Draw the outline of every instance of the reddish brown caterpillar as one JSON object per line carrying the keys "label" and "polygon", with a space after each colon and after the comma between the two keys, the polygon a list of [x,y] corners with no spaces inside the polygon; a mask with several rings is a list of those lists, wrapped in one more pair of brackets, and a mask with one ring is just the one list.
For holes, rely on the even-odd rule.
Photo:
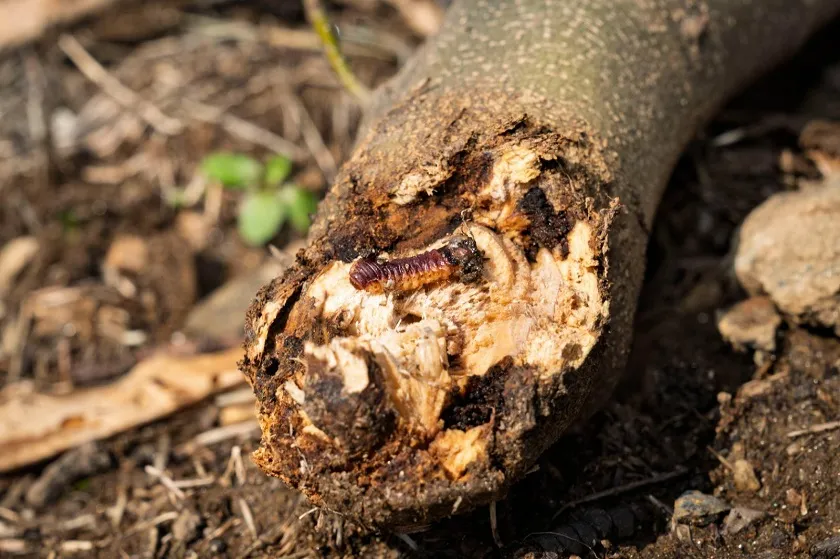
{"label": "reddish brown caterpillar", "polygon": [[452,238],[445,246],[410,257],[400,258],[382,262],[370,257],[357,260],[350,268],[349,277],[351,284],[357,289],[375,293],[382,293],[386,291],[408,291],[455,276],[461,281],[467,283],[477,281],[482,274],[483,257],[472,237],[458,236]]}

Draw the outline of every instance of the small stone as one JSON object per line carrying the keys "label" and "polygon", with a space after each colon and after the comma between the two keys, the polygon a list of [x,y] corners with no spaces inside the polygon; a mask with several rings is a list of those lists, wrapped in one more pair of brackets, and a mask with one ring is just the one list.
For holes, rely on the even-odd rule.
{"label": "small stone", "polygon": [[790,488],[786,490],[785,496],[787,504],[797,507],[801,504],[801,495],[796,489]]}
{"label": "small stone", "polygon": [[776,349],[776,332],[782,322],[771,299],[765,296],[757,296],[738,303],[720,315],[717,323],[718,329],[724,339],[739,351],[749,348],[771,352]]}
{"label": "small stone", "polygon": [[719,516],[730,509],[730,505],[721,499],[712,495],[704,494],[698,491],[688,491],[679,497],[674,504],[673,522],[677,524],[688,524],[701,526],[716,521]]}
{"label": "small stone", "polygon": [[737,277],[746,290],[753,295],[767,295],[779,310],[794,323],[829,328],[840,334],[840,245],[837,241],[840,236],[840,188],[823,187],[793,192],[782,192],[771,197],[752,212],[743,223],[738,238],[734,266]]}
{"label": "small stone", "polygon": [[762,396],[769,393],[774,387],[778,381],[788,378],[787,372],[781,372],[767,378],[751,380],[745,383],[738,389],[737,396],[737,400],[742,402]]}
{"label": "small stone", "polygon": [[808,547],[808,541],[807,537],[803,534],[799,534],[794,540],[790,550],[794,553],[799,553],[805,551]]}
{"label": "small stone", "polygon": [[734,483],[737,490],[743,492],[755,493],[762,487],[750,462],[743,459],[734,461],[733,468]]}
{"label": "small stone", "polygon": [[733,535],[738,533],[765,517],[766,513],[756,510],[743,507],[735,507],[729,513],[725,519],[723,525],[723,533],[727,535]]}
{"label": "small stone", "polygon": [[788,456],[794,456],[800,453],[804,450],[804,443],[801,441],[795,441],[787,446],[785,451]]}
{"label": "small stone", "polygon": [[683,524],[679,524],[672,528],[673,532],[676,537],[678,541],[685,543],[691,542],[691,528],[687,525]]}

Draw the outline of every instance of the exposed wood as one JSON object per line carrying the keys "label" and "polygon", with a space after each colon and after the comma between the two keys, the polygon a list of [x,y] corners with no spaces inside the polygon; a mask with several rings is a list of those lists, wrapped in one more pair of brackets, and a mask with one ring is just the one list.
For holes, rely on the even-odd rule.
{"label": "exposed wood", "polygon": [[[496,501],[563,432],[592,413],[609,398],[626,360],[651,223],[672,167],[691,136],[729,96],[769,67],[785,58],[840,10],[835,0],[625,0],[492,2],[465,0],[453,4],[442,30],[377,94],[367,127],[352,158],[343,166],[310,234],[311,243],[292,268],[264,289],[249,312],[244,370],[258,397],[264,444],[254,457],[263,470],[304,491],[314,504],[348,514],[366,524],[411,529],[446,515]],[[388,260],[442,247],[453,235],[471,235],[485,258],[483,276],[475,283],[449,279],[417,289],[372,294],[354,289],[347,277],[353,261],[386,252]]]}

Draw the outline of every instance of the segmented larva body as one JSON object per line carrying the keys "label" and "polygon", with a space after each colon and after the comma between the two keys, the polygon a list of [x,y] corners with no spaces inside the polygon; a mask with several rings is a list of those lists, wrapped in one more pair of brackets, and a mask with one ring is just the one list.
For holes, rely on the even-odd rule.
{"label": "segmented larva body", "polygon": [[354,262],[349,271],[350,282],[355,288],[373,293],[382,293],[386,291],[411,291],[430,284],[446,280],[457,274],[463,277],[466,270],[472,280],[477,272],[480,276],[481,256],[473,240],[466,237],[455,237],[440,249],[433,249],[418,255],[381,262],[373,258],[363,258]]}
{"label": "segmented larva body", "polygon": [[446,260],[439,250],[432,250],[415,256],[396,259],[381,263],[371,258],[363,259],[355,262],[350,271],[350,282],[356,288],[379,294],[387,290],[405,291],[418,289],[424,285],[447,279],[453,272],[455,267]]}

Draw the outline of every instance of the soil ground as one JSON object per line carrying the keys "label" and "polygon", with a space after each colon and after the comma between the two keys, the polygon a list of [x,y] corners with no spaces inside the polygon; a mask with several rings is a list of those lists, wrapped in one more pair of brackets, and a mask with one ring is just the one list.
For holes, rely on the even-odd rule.
{"label": "soil ground", "polygon": [[[744,297],[732,273],[732,238],[743,218],[766,197],[820,174],[798,146],[799,133],[809,121],[840,119],[840,26],[834,23],[793,60],[732,101],[697,138],[678,165],[662,205],[649,248],[647,282],[639,310],[633,356],[619,398],[580,429],[562,439],[496,509],[495,531],[487,508],[457,517],[412,534],[362,535],[352,523],[315,508],[255,468],[247,456],[257,443],[255,431],[210,445],[189,444],[197,435],[219,425],[221,403],[213,399],[87,448],[70,457],[106,464],[93,473],[55,481],[56,494],[34,503],[24,497],[36,481],[50,474],[47,461],[0,477],[0,554],[39,557],[552,557],[569,555],[642,559],[690,557],[763,558],[838,556],[840,528],[840,429],[791,436],[791,432],[840,419],[840,341],[829,332],[782,326],[774,355],[756,356],[729,348],[716,329],[717,314]],[[10,287],[0,306],[0,329],[11,329],[21,308],[44,288],[71,288],[80,300],[125,310],[131,319],[119,327],[145,336],[129,347],[95,332],[87,337],[45,324],[16,349],[0,353],[0,385],[23,380],[47,392],[111,381],[181,330],[198,302],[231,279],[254,272],[271,256],[266,250],[246,247],[235,233],[236,192],[208,191],[182,205],[166,201],[190,181],[203,154],[224,149],[261,157],[287,142],[298,153],[294,181],[320,194],[351,147],[360,111],[338,85],[316,49],[298,8],[291,4],[265,2],[174,8],[164,17],[142,19],[152,8],[107,22],[94,18],[71,30],[86,50],[114,76],[184,127],[168,136],[121,107],[66,59],[53,35],[0,59],[0,247],[24,234],[37,237],[41,250]],[[364,82],[373,85],[387,78],[420,41],[392,8],[373,1],[347,3],[336,15],[351,64]],[[103,280],[101,269],[113,240],[127,233],[150,239],[156,256],[137,281],[144,296],[127,297]],[[732,508],[764,513],[739,531],[722,510],[690,525],[670,522],[676,499],[688,489],[717,496]],[[596,508],[611,517],[614,536],[593,546],[575,544],[581,521]],[[244,138],[220,116],[197,118],[196,105],[215,107],[272,135]],[[143,469],[152,464],[174,480],[197,480],[198,486],[175,492]],[[197,335],[191,339],[193,351],[236,342]],[[197,230],[185,226],[184,215],[212,216],[212,226]],[[746,462],[758,485],[735,480]],[[281,249],[296,237],[285,229],[272,243]]]}

